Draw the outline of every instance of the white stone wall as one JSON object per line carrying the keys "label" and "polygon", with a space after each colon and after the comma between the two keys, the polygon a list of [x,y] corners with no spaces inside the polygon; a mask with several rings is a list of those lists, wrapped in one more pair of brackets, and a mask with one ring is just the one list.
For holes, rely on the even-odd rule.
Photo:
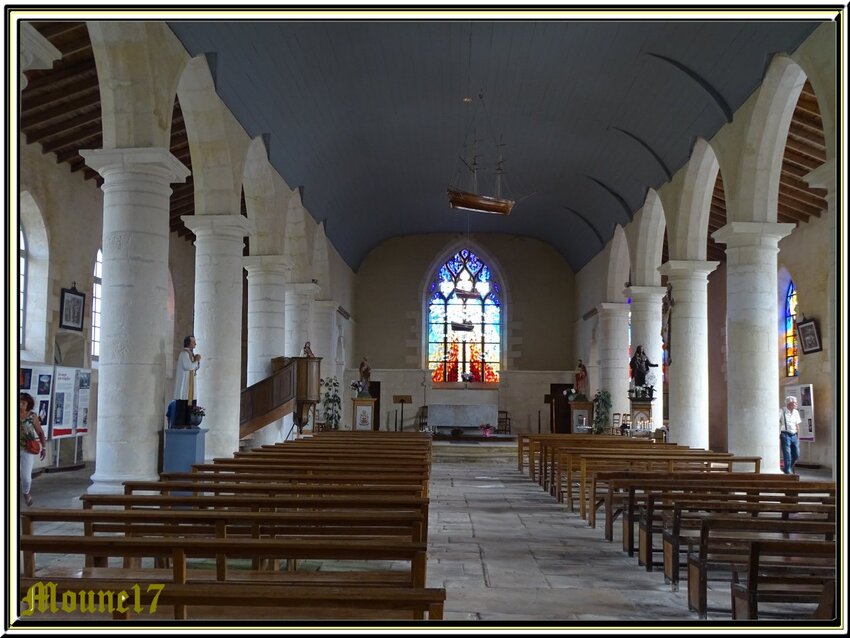
{"label": "white stone wall", "polygon": [[[833,320],[829,315],[827,286],[828,274],[828,265],[825,260],[811,258],[820,253],[836,239],[829,232],[829,220],[822,216],[800,225],[793,233],[780,241],[779,264],[787,270],[797,288],[798,306],[798,319],[802,319],[802,315],[817,322],[823,350],[812,354],[799,353],[799,376],[795,379],[785,378],[784,353],[784,343],[781,348],[777,366],[780,383],[780,398],[787,395],[781,390],[785,384],[813,383],[813,398],[817,423],[815,443],[801,442],[801,460],[832,467],[835,461],[835,452],[832,448],[832,435],[836,425],[832,405],[836,398],[832,390],[837,372],[833,363],[829,358],[829,343],[830,325]],[[784,308],[785,286],[778,288],[778,304],[781,312]],[[781,344],[782,332],[778,331],[777,338]]]}

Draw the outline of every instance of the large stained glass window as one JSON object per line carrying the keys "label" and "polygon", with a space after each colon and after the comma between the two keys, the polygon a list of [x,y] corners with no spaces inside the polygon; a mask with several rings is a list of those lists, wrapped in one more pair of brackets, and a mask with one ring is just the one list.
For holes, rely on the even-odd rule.
{"label": "large stained glass window", "polygon": [[500,286],[493,278],[489,267],[470,251],[464,248],[441,266],[430,286],[428,305],[428,364],[433,382],[456,382],[460,381],[499,382],[501,354],[501,317],[502,303]]}
{"label": "large stained glass window", "polygon": [[790,282],[786,293],[785,306],[785,328],[784,332],[785,350],[785,361],[786,377],[794,377],[798,376],[798,338],[796,322],[797,312],[797,298],[796,289],[793,282]]}

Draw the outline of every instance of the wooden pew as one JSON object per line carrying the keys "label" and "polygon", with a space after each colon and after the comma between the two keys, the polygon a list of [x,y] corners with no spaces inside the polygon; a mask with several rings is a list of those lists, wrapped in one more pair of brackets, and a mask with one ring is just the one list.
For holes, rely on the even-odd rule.
{"label": "wooden pew", "polygon": [[[827,493],[833,483],[807,482],[792,479],[789,481],[773,478],[762,481],[757,476],[737,481],[734,474],[718,474],[715,480],[699,479],[678,481],[675,485],[663,481],[655,482],[650,481],[630,487],[626,507],[622,515],[623,528],[623,550],[634,556],[635,544],[634,526],[640,519],[640,509],[644,504],[648,494],[654,493],[669,501],[675,502],[679,499],[693,498],[701,494],[713,495],[717,497],[723,494],[737,493],[742,494],[766,494],[783,495],[818,494]],[[780,475],[763,475],[775,477]]]}
{"label": "wooden pew", "polygon": [[600,471],[608,471],[613,468],[622,469],[630,468],[651,470],[658,469],[669,472],[678,471],[695,471],[699,469],[706,469],[713,465],[730,471],[739,465],[751,466],[755,473],[759,473],[761,457],[739,456],[727,453],[685,449],[670,450],[662,449],[653,449],[634,453],[613,452],[604,454],[577,454],[572,461],[578,461],[579,487],[578,491],[580,514],[587,521],[589,508],[588,498],[590,490],[589,483],[593,473]]}
{"label": "wooden pew", "polygon": [[[737,472],[731,473],[724,467],[712,467],[700,472],[688,471],[681,472],[647,471],[639,471],[633,470],[600,472],[595,475],[591,483],[592,497],[595,503],[604,503],[604,536],[606,540],[613,541],[614,522],[619,514],[627,511],[629,500],[629,491],[632,486],[636,488],[633,500],[633,507],[640,507],[644,493],[638,491],[646,481],[664,482],[653,484],[657,486],[663,484],[674,486],[680,481],[716,480],[721,481],[731,480],[726,477],[733,475],[737,481],[753,480],[762,483],[799,481],[799,476],[795,475]],[[604,489],[604,494],[599,493]]]}
{"label": "wooden pew", "polygon": [[355,495],[368,494],[407,495],[422,496],[422,486],[418,484],[406,485],[384,484],[375,485],[369,484],[350,484],[293,482],[238,482],[166,481],[124,481],[124,494],[157,492],[161,494],[186,493],[199,494],[252,494],[263,495],[292,494],[317,496],[351,494]]}
{"label": "wooden pew", "polygon": [[[207,580],[230,581],[245,581],[246,572],[228,567],[227,559],[244,558],[258,560],[299,559],[378,561],[406,561],[410,568],[402,573],[406,577],[405,588],[425,589],[427,543],[422,542],[377,540],[300,538],[296,539],[168,537],[164,538],[121,536],[74,536],[41,534],[37,535],[20,535],[19,546],[22,552],[79,555],[87,562],[94,557],[151,557],[171,560],[170,576],[164,580],[162,568],[125,570],[126,575],[137,583],[160,582],[167,584],[182,584],[188,582],[188,558],[216,558],[216,567],[209,571]],[[265,571],[252,571],[248,574],[251,583],[257,585],[286,581],[291,578],[287,572]],[[183,604],[177,604],[174,617],[185,618],[187,613]],[[37,574],[41,580],[51,580],[50,568]],[[309,585],[310,572],[306,572],[298,586]],[[35,572],[24,572],[23,577],[35,578]]]}
{"label": "wooden pew", "polygon": [[[716,494],[695,495],[673,502],[663,514],[661,533],[665,582],[670,584],[674,591],[678,590],[682,558],[687,559],[687,552],[691,543],[697,540],[702,519],[713,515],[730,516],[735,514],[782,519],[815,520],[835,522],[836,512],[835,497],[826,495],[790,495],[765,493],[761,494],[732,494],[724,496]],[[652,537],[642,530],[639,544],[643,562],[651,571]],[[650,494],[647,499],[649,507],[656,495]]]}
{"label": "wooden pew", "polygon": [[801,540],[834,540],[837,524],[830,522],[787,520],[769,520],[756,518],[711,516],[702,519],[699,545],[688,554],[688,608],[698,613],[702,620],[707,617],[707,589],[709,580],[721,575],[728,578],[732,572],[746,569],[750,543],[754,540],[780,540],[792,533]]}
{"label": "wooden pew", "polygon": [[[103,614],[80,613],[83,620],[98,619],[111,616],[114,620],[128,620],[142,621],[162,618],[163,607],[172,607],[174,620],[260,619],[270,617],[261,613],[265,610],[277,612],[283,607],[291,613],[273,613],[271,617],[280,618],[294,619],[314,620],[318,617],[324,619],[373,618],[417,618],[432,621],[442,620],[446,593],[444,588],[409,588],[361,585],[340,587],[319,587],[282,585],[277,583],[205,582],[173,583],[164,584],[162,589],[128,585],[127,581],[103,579],[54,579],[49,582],[55,587],[55,595],[60,600],[66,591],[78,596],[81,592],[128,592],[129,598],[123,607],[117,604],[107,606]],[[64,621],[68,616],[37,609],[31,616],[23,609],[24,619]],[[30,587],[43,583],[42,579],[22,578],[20,584],[25,597]]]}
{"label": "wooden pew", "polygon": [[832,541],[813,541],[781,540],[767,541],[757,540],[750,543],[745,582],[733,582],[731,586],[733,620],[759,620],[759,603],[780,603],[784,605],[804,603],[819,603],[814,616],[825,619],[835,619],[836,544]]}

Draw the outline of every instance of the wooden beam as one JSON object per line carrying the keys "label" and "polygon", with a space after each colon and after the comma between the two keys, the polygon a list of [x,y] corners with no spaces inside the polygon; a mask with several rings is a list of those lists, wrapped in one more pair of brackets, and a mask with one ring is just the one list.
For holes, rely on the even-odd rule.
{"label": "wooden beam", "polygon": [[777,202],[777,212],[797,221],[807,221],[812,216],[816,216],[816,213],[810,214],[797,208],[796,206],[790,204],[786,201],[781,200]]}
{"label": "wooden beam", "polygon": [[61,100],[94,92],[99,96],[99,85],[98,76],[90,76],[75,78],[70,82],[52,86],[50,91],[43,91],[35,93],[24,91],[21,101],[21,113],[28,113],[31,109],[41,108],[47,105],[57,103]]}
{"label": "wooden beam", "polygon": [[809,155],[796,149],[789,145],[786,146],[783,160],[793,163],[809,172],[822,165],[823,161]]}
{"label": "wooden beam", "polygon": [[22,101],[31,95],[35,95],[45,91],[54,91],[68,81],[82,81],[92,75],[96,78],[96,67],[93,61],[83,61],[73,64],[67,64],[52,70],[45,70],[28,81],[27,87],[22,91]]}
{"label": "wooden beam", "polygon": [[102,132],[100,122],[96,122],[87,126],[68,130],[66,135],[57,137],[50,141],[42,143],[42,149],[44,153],[52,152],[72,146],[78,149],[88,145],[86,141],[96,138],[102,139]]}
{"label": "wooden beam", "polygon": [[26,136],[29,143],[33,143],[48,139],[54,136],[61,134],[70,129],[81,127],[96,121],[100,128],[101,114],[100,110],[92,110],[83,113],[67,121],[62,121],[40,129],[34,129],[23,131]]}
{"label": "wooden beam", "polygon": [[80,110],[88,110],[96,107],[100,111],[100,99],[99,94],[96,90],[73,100],[59,104],[48,109],[39,112],[22,115],[21,120],[21,128],[25,130],[58,119],[65,117],[69,117],[69,113]]}

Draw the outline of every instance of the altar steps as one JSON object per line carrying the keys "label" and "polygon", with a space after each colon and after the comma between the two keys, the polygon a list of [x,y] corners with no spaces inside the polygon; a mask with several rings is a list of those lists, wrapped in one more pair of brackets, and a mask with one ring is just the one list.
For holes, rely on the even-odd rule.
{"label": "altar steps", "polygon": [[496,439],[492,436],[488,439],[474,439],[469,437],[462,440],[454,439],[446,439],[434,438],[432,452],[432,463],[438,463],[495,462],[516,463],[517,450],[515,437]]}

